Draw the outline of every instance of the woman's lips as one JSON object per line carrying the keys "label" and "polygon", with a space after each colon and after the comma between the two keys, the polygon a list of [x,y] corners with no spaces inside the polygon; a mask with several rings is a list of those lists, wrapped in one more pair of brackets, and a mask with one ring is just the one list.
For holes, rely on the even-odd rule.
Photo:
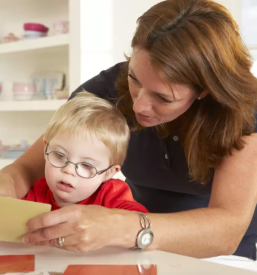
{"label": "woman's lips", "polygon": [[153,117],[144,115],[142,114],[138,113],[135,115],[142,119],[147,120],[153,119],[151,118]]}

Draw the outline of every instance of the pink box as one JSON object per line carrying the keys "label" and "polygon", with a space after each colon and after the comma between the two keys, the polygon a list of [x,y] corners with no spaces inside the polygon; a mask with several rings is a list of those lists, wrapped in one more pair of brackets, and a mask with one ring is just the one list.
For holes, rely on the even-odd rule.
{"label": "pink box", "polygon": [[69,21],[57,21],[59,22],[55,22],[53,25],[53,30],[54,34],[64,34],[69,33]]}

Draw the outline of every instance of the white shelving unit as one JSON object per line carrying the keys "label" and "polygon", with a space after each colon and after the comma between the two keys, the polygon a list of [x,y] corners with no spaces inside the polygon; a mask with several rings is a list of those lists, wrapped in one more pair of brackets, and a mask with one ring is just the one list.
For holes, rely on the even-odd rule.
{"label": "white shelving unit", "polygon": [[0,158],[0,167],[4,167],[14,162],[14,160],[12,159],[6,159]]}
{"label": "white shelving unit", "polygon": [[257,44],[253,45],[247,45],[248,49],[251,50],[257,50]]}
{"label": "white shelving unit", "polygon": [[67,34],[62,34],[64,35],[59,35],[40,38],[35,39],[31,40],[23,40],[12,43],[10,43],[0,44],[0,55],[2,54],[15,53],[26,51],[41,50],[43,51],[48,48],[53,48],[63,46],[68,46],[69,44],[69,35]]}
{"label": "white shelving unit", "polygon": [[[13,98],[12,88],[13,82],[29,82],[31,74],[35,72],[43,72],[48,71],[63,72],[65,76],[65,83],[72,91],[80,85],[80,21],[80,0],[18,0],[0,0],[0,16],[1,20],[0,31],[0,81],[3,85],[3,90],[0,96],[0,139],[4,145],[19,144],[21,140],[27,140],[28,144],[32,144],[43,132],[48,122],[54,113],[66,100],[15,101]],[[33,39],[23,39],[23,24],[27,22],[32,22],[44,24],[49,28],[48,37]],[[70,20],[70,30],[69,34],[55,35],[53,31],[53,24],[58,21]],[[2,40],[9,32],[21,38],[19,41],[8,43],[1,43]],[[0,169],[14,161],[13,159],[0,159]]]}
{"label": "white shelving unit", "polygon": [[4,112],[8,111],[11,112],[30,111],[54,111],[58,109],[62,104],[63,104],[68,100],[43,100],[39,101],[20,101],[22,102],[16,101],[10,101],[0,102],[0,112]]}

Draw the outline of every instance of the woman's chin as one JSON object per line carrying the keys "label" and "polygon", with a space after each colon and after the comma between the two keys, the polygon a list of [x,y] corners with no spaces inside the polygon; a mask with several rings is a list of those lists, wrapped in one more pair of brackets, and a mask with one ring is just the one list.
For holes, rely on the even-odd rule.
{"label": "woman's chin", "polygon": [[158,125],[154,119],[143,119],[142,117],[136,116],[136,119],[139,124],[144,127],[152,127]]}
{"label": "woman's chin", "polygon": [[138,123],[142,126],[147,128],[148,127],[152,127],[156,126],[156,124],[148,122],[144,122],[137,120]]}

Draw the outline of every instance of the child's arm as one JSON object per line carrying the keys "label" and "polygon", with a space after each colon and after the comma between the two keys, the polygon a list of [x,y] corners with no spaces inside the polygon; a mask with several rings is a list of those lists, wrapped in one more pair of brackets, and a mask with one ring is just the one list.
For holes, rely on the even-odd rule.
{"label": "child's arm", "polygon": [[109,181],[105,183],[104,183],[99,192],[101,193],[101,205],[110,208],[127,209],[125,210],[137,211],[146,213],[149,212],[144,206],[134,200],[130,189],[128,185],[123,181],[115,179],[113,179]]}

